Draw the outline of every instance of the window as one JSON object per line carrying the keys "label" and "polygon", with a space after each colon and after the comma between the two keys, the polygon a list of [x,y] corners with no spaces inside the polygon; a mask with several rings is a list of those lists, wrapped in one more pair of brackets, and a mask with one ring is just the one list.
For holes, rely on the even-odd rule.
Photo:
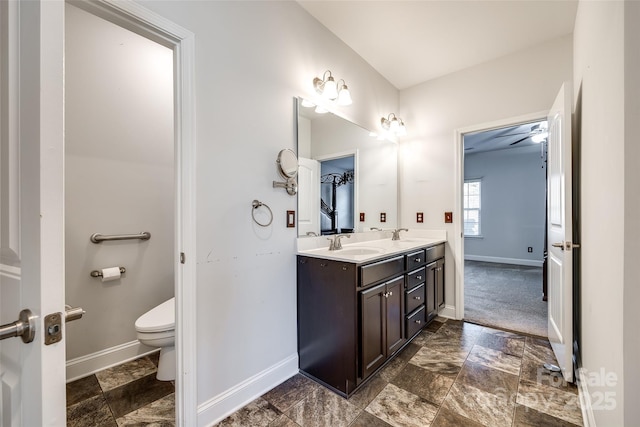
{"label": "window", "polygon": [[464,236],[481,236],[481,179],[475,179],[473,180],[465,180],[463,193],[464,213]]}

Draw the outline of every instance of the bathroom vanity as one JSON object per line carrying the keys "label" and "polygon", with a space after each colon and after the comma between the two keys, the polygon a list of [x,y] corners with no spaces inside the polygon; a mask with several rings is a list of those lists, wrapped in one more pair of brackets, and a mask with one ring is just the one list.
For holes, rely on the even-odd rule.
{"label": "bathroom vanity", "polygon": [[417,239],[394,241],[389,239],[344,246],[341,250],[314,249],[298,252],[297,262],[299,367],[303,373],[347,398],[369,377],[389,361],[433,319],[444,304],[444,239]]}

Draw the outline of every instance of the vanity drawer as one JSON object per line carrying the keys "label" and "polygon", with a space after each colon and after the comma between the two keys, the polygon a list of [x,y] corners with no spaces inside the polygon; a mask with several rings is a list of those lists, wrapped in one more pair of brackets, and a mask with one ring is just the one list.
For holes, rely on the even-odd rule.
{"label": "vanity drawer", "polygon": [[426,262],[430,262],[436,260],[445,256],[445,249],[444,244],[440,244],[438,245],[426,248]]}
{"label": "vanity drawer", "polygon": [[414,312],[407,316],[406,320],[406,324],[407,338],[411,338],[422,329],[425,324],[426,320],[425,313],[426,313],[424,305]]}
{"label": "vanity drawer", "polygon": [[407,273],[407,288],[410,289],[419,284],[425,282],[426,276],[426,271],[425,267],[420,268],[420,269]]}
{"label": "vanity drawer", "polygon": [[426,254],[424,249],[423,249],[410,253],[406,255],[406,269],[411,270],[419,267],[425,264],[426,260]]}
{"label": "vanity drawer", "polygon": [[406,300],[405,302],[406,312],[410,313],[421,305],[425,303],[425,284],[423,283],[410,290],[406,291]]}
{"label": "vanity drawer", "polygon": [[393,276],[400,274],[404,272],[404,256],[398,256],[361,267],[360,286],[363,287]]}

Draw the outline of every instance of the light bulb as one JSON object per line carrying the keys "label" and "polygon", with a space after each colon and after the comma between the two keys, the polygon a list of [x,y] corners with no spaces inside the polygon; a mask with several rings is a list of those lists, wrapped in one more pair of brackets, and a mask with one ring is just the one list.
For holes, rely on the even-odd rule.
{"label": "light bulb", "polygon": [[336,82],[332,76],[329,76],[324,84],[323,92],[322,95],[325,99],[334,100],[338,97]]}
{"label": "light bulb", "polygon": [[304,107],[308,108],[315,107],[316,105],[310,101],[306,99],[303,98],[301,102],[301,106]]}
{"label": "light bulb", "polygon": [[344,84],[341,88],[338,93],[338,101],[337,101],[339,105],[344,105],[344,106],[353,104],[352,103],[352,99],[350,95],[350,93],[346,84]]}
{"label": "light bulb", "polygon": [[325,108],[319,105],[317,105],[315,109],[315,112],[319,114],[324,114],[328,112],[328,109]]}

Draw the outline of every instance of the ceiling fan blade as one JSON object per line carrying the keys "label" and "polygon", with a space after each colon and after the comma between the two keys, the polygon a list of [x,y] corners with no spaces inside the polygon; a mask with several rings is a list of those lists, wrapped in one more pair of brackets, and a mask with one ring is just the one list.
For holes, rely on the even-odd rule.
{"label": "ceiling fan blade", "polygon": [[514,142],[508,145],[512,146],[515,145],[529,138],[529,136],[525,136],[527,137],[522,138],[517,141]]}
{"label": "ceiling fan blade", "polygon": [[516,133],[500,135],[495,136],[494,138],[504,137],[520,135],[527,134],[531,133],[529,132],[519,132],[521,133]]}

